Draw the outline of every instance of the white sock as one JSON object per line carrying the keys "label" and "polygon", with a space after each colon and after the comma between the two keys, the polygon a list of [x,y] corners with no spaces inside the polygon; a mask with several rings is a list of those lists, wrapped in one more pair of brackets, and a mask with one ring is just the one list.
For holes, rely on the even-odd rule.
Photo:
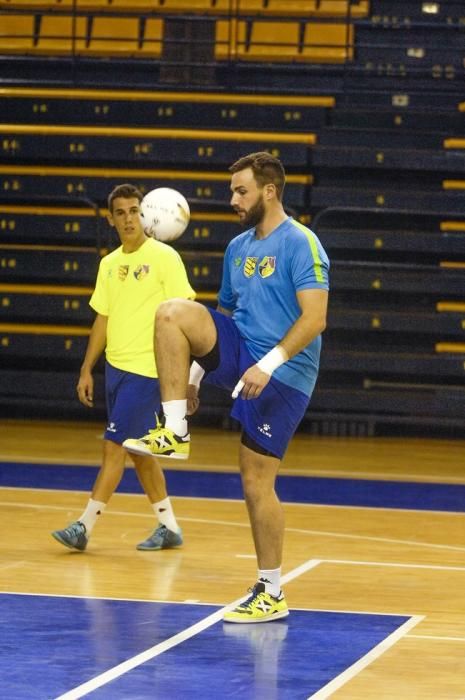
{"label": "white sock", "polygon": [[187,410],[187,399],[181,400],[173,400],[166,402],[162,402],[162,407],[165,418],[165,426],[171,430],[177,435],[181,437],[186,435],[188,431],[188,426],[186,418]]}
{"label": "white sock", "polygon": [[169,497],[168,497],[163,500],[159,502],[152,504],[153,509],[158,518],[159,523],[166,526],[170,530],[179,534],[180,528],[176,520]]}
{"label": "white sock", "polygon": [[97,519],[104,511],[106,507],[106,503],[97,501],[90,498],[87,505],[83,513],[79,519],[86,527],[86,534],[89,536],[93,528],[96,523]]}
{"label": "white sock", "polygon": [[265,592],[275,597],[279,596],[281,591],[280,582],[281,572],[281,568],[270,570],[258,570],[258,581],[265,584]]}

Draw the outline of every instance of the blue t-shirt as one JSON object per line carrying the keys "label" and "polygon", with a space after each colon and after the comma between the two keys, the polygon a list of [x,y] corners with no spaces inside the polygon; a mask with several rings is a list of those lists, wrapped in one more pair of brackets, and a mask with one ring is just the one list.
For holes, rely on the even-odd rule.
{"label": "blue t-shirt", "polygon": [[[289,217],[264,239],[256,239],[254,228],[244,232],[230,242],[225,253],[222,283],[218,298],[220,306],[230,311],[251,355],[257,361],[278,344],[301,315],[296,292],[305,289],[328,289],[329,260],[319,240],[311,230]],[[278,368],[273,374],[279,381],[311,395],[318,371],[321,342],[320,335],[299,353]]]}

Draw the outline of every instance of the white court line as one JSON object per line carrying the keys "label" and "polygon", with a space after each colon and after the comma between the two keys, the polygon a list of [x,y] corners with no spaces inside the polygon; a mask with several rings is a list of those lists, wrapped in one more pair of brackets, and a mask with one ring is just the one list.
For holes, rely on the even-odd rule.
{"label": "white court line", "polygon": [[421,569],[445,571],[456,571],[465,572],[465,567],[451,566],[403,563],[389,562],[382,562],[362,560],[350,560],[328,559],[321,559],[321,563],[330,563],[347,565],[366,566],[391,567],[396,568],[408,568]]}
{"label": "white court line", "polygon": [[345,533],[337,533],[329,531],[314,530],[295,528],[286,528],[286,532],[291,532],[314,535],[348,539],[372,541],[377,542],[402,545],[442,549],[457,551],[465,551],[465,546],[460,546],[422,542],[392,538],[386,538],[363,535],[356,535]]}
{"label": "white court line", "polygon": [[[393,538],[385,538],[366,535],[356,535],[348,533],[342,533],[318,530],[286,527],[286,532],[308,535],[313,535],[354,540],[359,541],[368,541],[409,546],[464,552],[465,546],[452,545],[405,540]],[[64,512],[77,511],[76,507],[32,504],[25,502],[18,502],[0,501],[0,506],[10,507],[29,508],[40,510],[55,510]],[[250,523],[199,518],[183,517],[177,517],[179,521],[211,525],[219,525],[248,528]],[[107,509],[104,515],[128,516],[142,518],[151,518],[150,514],[139,513]],[[217,499],[222,500],[229,502],[229,499]]]}
{"label": "white court line", "polygon": [[[133,598],[109,596],[97,596],[74,594],[40,593],[33,592],[9,591],[0,590],[0,595],[11,595],[29,597],[63,598],[70,599],[96,600],[132,602],[153,603],[157,603],[184,606],[182,605],[191,604],[191,602],[187,600],[183,601],[177,601],[162,599]],[[211,606],[216,604],[206,602],[196,601],[196,604],[200,606]]]}
{"label": "white court line", "polygon": [[408,631],[420,623],[424,618],[424,616],[413,616],[381,642],[373,648],[363,657],[336,677],[325,686],[308,698],[308,700],[325,700],[363,670],[374,661],[381,656],[390,648],[396,644],[400,639],[406,635]]}
{"label": "white court line", "polygon": [[0,571],[5,571],[13,568],[17,568],[23,566],[25,566],[27,562],[25,561],[17,561],[19,562],[15,562],[7,564],[2,564],[0,567]]}
{"label": "white court line", "polygon": [[409,638],[419,639],[445,641],[461,642],[465,642],[465,637],[455,637],[445,636],[425,635],[409,634],[405,636]]}
{"label": "white court line", "polygon": [[[76,700],[112,681],[124,674],[200,633],[222,619],[225,611],[237,605],[249,596],[244,596],[219,610],[195,624],[170,638],[121,663],[105,672],[59,696],[54,700]],[[320,560],[309,560],[302,565],[292,570],[282,578],[283,582],[288,582],[319,565]]]}

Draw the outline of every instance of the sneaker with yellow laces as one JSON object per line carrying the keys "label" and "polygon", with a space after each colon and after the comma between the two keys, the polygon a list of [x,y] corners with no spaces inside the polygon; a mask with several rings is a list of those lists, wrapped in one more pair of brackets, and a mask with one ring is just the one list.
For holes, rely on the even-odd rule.
{"label": "sneaker with yellow laces", "polygon": [[148,434],[138,439],[128,438],[123,443],[123,447],[132,453],[143,455],[155,456],[176,459],[186,459],[189,457],[190,443],[190,437],[189,433],[184,436],[178,436],[170,429],[163,426],[157,419],[157,425],[155,429],[151,429]]}
{"label": "sneaker with yellow laces", "polygon": [[232,610],[225,612],[223,619],[226,622],[241,623],[251,623],[266,622],[279,619],[288,616],[289,610],[282,591],[277,598],[265,592],[265,585],[258,581],[251,590],[250,588],[251,596]]}

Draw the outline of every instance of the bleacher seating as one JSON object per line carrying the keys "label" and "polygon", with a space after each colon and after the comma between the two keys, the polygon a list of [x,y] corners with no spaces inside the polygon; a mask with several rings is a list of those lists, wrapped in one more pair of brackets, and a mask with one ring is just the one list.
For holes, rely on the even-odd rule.
{"label": "bleacher seating", "polygon": [[0,52],[8,54],[25,54],[29,53],[33,50],[34,42],[34,25],[35,21],[33,15],[8,14],[6,15],[0,15],[1,19],[0,32]]}
{"label": "bleacher seating", "polygon": [[[171,186],[183,191],[188,198],[200,200],[209,203],[224,203],[229,177],[227,172],[165,170],[104,168],[13,165],[5,166],[0,165],[0,192],[7,193],[11,196],[26,198],[33,198],[38,195],[44,197],[50,196],[51,191],[58,197],[75,196],[88,196],[102,203],[113,185],[121,184],[130,180],[144,192],[160,186]],[[289,175],[287,183],[288,204],[297,208],[302,208],[307,200],[308,186],[311,182],[311,175]]]}
{"label": "bleacher seating", "polygon": [[279,16],[358,17],[367,17],[369,9],[369,0],[348,1],[350,0],[128,0],[79,0],[0,0],[0,8],[68,11],[74,7],[79,10],[102,12],[122,11],[127,14],[151,13],[156,12],[162,14],[206,15],[231,14],[238,16],[272,15]]}
{"label": "bleacher seating", "polygon": [[[118,183],[131,181],[145,191],[162,184],[177,187],[189,198],[192,211],[191,225],[175,246],[182,253],[190,278],[204,304],[215,304],[224,248],[239,228],[229,208],[229,163],[247,151],[267,149],[282,157],[289,175],[285,193],[286,206],[317,232],[330,255],[332,292],[319,381],[303,429],[330,435],[370,435],[400,431],[457,434],[465,427],[463,373],[465,349],[465,104],[463,100],[465,7],[462,2],[311,0],[133,0],[0,1],[0,141],[3,158],[0,169],[0,347],[2,366],[0,411],[31,410],[36,399],[45,413],[80,414],[74,398],[75,374],[82,358],[92,315],[87,305],[100,256],[117,243],[104,218],[107,192]],[[229,399],[205,391],[206,410],[227,419]],[[42,396],[46,376],[54,385],[49,397]],[[192,90],[197,78],[206,89]]]}
{"label": "bleacher seating", "polygon": [[[244,61],[286,63],[298,61],[317,63],[342,63],[353,57],[353,27],[346,24],[313,22],[283,21],[258,20],[248,21],[234,20],[218,20],[216,30],[215,57],[218,61],[222,59]],[[302,26],[305,30],[302,36]]]}
{"label": "bleacher seating", "polygon": [[[74,16],[70,14],[54,14],[48,11],[38,15],[2,15],[2,27],[0,35],[0,53],[6,54],[15,53],[50,56],[102,56],[113,58],[124,56],[136,59],[158,58],[162,56],[163,46],[169,45],[164,37],[163,19],[104,16]],[[336,24],[332,23],[288,21],[217,19],[214,47],[205,45],[206,50],[216,61],[227,60],[288,63],[297,60],[318,63],[341,63],[353,57],[353,27],[344,23]],[[202,40],[194,39],[195,44],[202,48]],[[304,32],[302,40],[302,25]]]}
{"label": "bleacher seating", "polygon": [[[264,131],[270,123],[280,132],[313,131],[327,121],[327,113],[335,104],[335,97],[323,95],[301,95],[292,97],[269,94],[207,93],[189,91],[177,92],[170,91],[112,90],[20,88],[6,86],[0,88],[0,122],[6,124],[11,123],[13,114],[15,123],[96,125],[140,127],[138,126],[188,128],[201,126],[205,129],[226,130],[239,128],[249,130],[257,129]],[[79,110],[72,109],[76,100],[79,100]]]}
{"label": "bleacher seating", "polygon": [[30,163],[59,159],[64,165],[70,159],[79,164],[110,164],[124,162],[128,164],[148,164],[160,167],[177,165],[182,161],[186,167],[197,165],[200,159],[212,166],[227,165],[239,158],[246,142],[251,151],[265,150],[271,142],[275,152],[287,162],[289,168],[307,169],[309,162],[309,147],[315,143],[315,135],[311,133],[293,133],[204,130],[139,128],[38,125],[0,125],[0,135],[11,148],[4,148],[4,157],[7,162]]}

